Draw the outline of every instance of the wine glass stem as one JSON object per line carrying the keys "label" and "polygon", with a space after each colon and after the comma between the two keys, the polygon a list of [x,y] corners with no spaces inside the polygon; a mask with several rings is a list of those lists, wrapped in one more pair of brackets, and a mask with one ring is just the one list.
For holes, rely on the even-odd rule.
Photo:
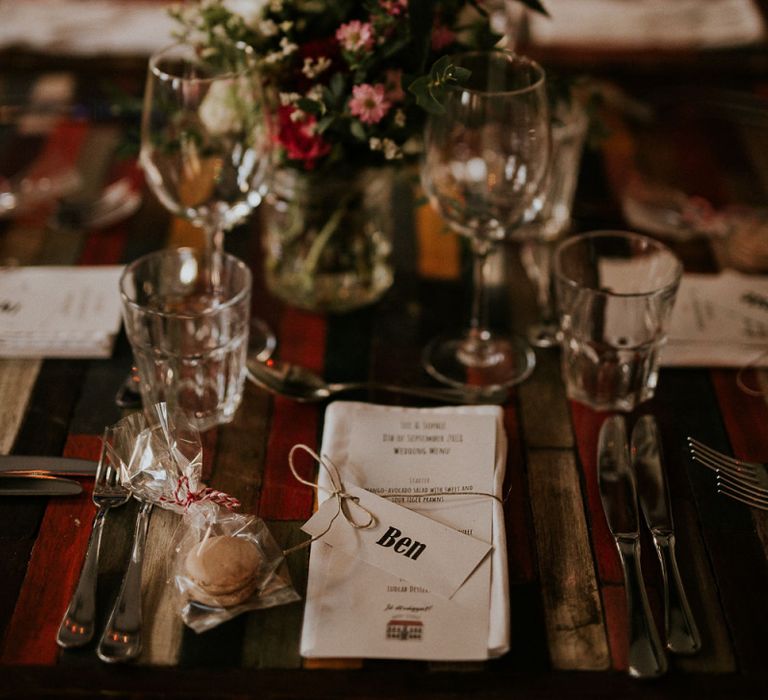
{"label": "wine glass stem", "polygon": [[468,335],[469,339],[475,343],[484,342],[489,337],[486,286],[486,264],[492,245],[490,241],[472,238],[471,243],[473,258],[473,273],[472,300]]}
{"label": "wine glass stem", "polygon": [[214,292],[221,288],[222,281],[221,278],[222,262],[224,250],[224,229],[218,226],[207,227],[205,232],[206,240],[205,262],[210,271],[211,287]]}

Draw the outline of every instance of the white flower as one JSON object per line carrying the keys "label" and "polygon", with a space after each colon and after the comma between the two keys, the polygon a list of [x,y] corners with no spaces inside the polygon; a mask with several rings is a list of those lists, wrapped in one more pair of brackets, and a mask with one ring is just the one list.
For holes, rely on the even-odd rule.
{"label": "white flower", "polygon": [[265,37],[269,37],[273,36],[277,34],[279,30],[277,25],[274,21],[270,19],[266,19],[258,23],[258,26],[257,26],[259,33]]}
{"label": "white flower", "polygon": [[403,128],[406,123],[406,116],[404,110],[398,109],[395,113],[394,118],[394,122],[397,127]]}
{"label": "white flower", "polygon": [[302,72],[307,78],[311,79],[315,78],[331,66],[331,60],[326,57],[321,56],[314,60],[310,57],[305,57]]}
{"label": "white flower", "polygon": [[318,102],[322,102],[323,94],[323,89],[322,85],[316,84],[306,92],[306,97],[310,99]]}
{"label": "white flower", "polygon": [[283,37],[280,41],[280,46],[282,50],[282,53],[284,56],[288,56],[298,50],[298,45],[290,41],[287,37]]}
{"label": "white flower", "polygon": [[240,130],[244,127],[248,112],[253,112],[255,108],[252,95],[246,87],[236,82],[213,82],[198,110],[199,119],[211,135],[218,136]]}
{"label": "white flower", "polygon": [[291,112],[290,116],[290,120],[295,123],[297,122],[304,121],[306,114],[305,112],[297,108]]}
{"label": "white flower", "polygon": [[279,99],[282,106],[288,106],[294,103],[301,98],[301,94],[294,92],[280,92],[279,95]]}
{"label": "white flower", "polygon": [[281,12],[283,8],[283,0],[269,0],[269,8],[272,12],[277,13]]}
{"label": "white flower", "polygon": [[388,160],[401,159],[403,155],[402,151],[398,145],[392,140],[387,138],[381,139],[377,137],[371,137],[369,140],[369,148],[373,151],[383,151],[385,159]]}

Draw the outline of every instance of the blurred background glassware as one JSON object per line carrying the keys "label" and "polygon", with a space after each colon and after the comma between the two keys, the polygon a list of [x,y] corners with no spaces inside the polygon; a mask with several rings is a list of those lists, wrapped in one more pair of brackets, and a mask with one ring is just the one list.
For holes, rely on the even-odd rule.
{"label": "blurred background glassware", "polygon": [[467,237],[473,253],[473,295],[469,328],[462,335],[437,337],[424,350],[424,364],[428,372],[438,380],[456,386],[509,386],[524,380],[534,368],[535,355],[523,338],[494,335],[488,328],[486,319],[485,278],[487,258],[499,242],[512,238],[524,212],[538,191],[546,171],[550,148],[549,120],[544,71],[533,60],[504,51],[460,53],[452,57],[452,64],[472,71],[465,84],[447,86],[442,113],[429,115],[425,136],[425,155],[421,173],[423,187],[432,205],[453,230]]}
{"label": "blurred background glassware", "polygon": [[178,408],[186,411],[200,431],[231,421],[241,401],[246,373],[245,365],[247,353],[251,291],[251,272],[242,261],[226,253],[220,255],[217,285],[212,288],[203,254],[190,248],[161,250],[144,256],[127,266],[120,282],[120,287],[126,331],[141,380],[139,386],[144,407],[165,401],[171,410]]}
{"label": "blurred background glassware", "polygon": [[[192,45],[179,42],[152,55],[149,62],[142,121],[140,162],[146,173],[148,183],[160,201],[169,211],[201,227],[205,234],[205,264],[215,288],[220,274],[225,232],[245,219],[262,201],[266,193],[271,162],[272,132],[268,106],[254,52],[247,45],[238,45],[234,51],[219,52],[207,57]],[[265,347],[274,342],[272,331],[262,323]]]}
{"label": "blurred background glassware", "polygon": [[561,242],[554,252],[553,268],[557,303],[560,320],[562,355],[562,372],[568,398],[581,402],[597,410],[630,411],[637,405],[653,396],[658,381],[659,353],[666,340],[668,324],[683,270],[681,262],[673,252],[655,239],[632,233],[616,231],[600,231],[573,236]]}
{"label": "blurred background glassware", "polygon": [[551,128],[552,146],[550,167],[545,182],[524,216],[524,224],[517,229],[515,236],[521,240],[520,255],[523,266],[534,287],[540,319],[528,329],[528,339],[535,347],[550,347],[558,344],[559,325],[554,305],[551,268],[553,250],[559,240],[569,232],[571,225],[571,214],[578,181],[580,163],[589,125],[589,118],[583,105],[575,98],[556,100],[551,116]]}

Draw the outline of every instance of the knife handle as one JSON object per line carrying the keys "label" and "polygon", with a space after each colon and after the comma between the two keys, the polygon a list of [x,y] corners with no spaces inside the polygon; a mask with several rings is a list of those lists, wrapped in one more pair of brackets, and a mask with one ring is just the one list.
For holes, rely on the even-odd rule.
{"label": "knife handle", "polygon": [[699,632],[691,611],[683,586],[678,567],[675,554],[675,539],[674,534],[668,535],[654,535],[654,540],[660,563],[664,582],[665,600],[665,627],[668,650],[678,654],[693,654],[701,648],[701,642]]}
{"label": "knife handle", "polygon": [[667,669],[666,655],[651,613],[643,580],[640,559],[640,544],[636,538],[616,539],[625,576],[627,607],[629,622],[629,649],[628,658],[630,675],[639,678],[650,678],[662,675]]}

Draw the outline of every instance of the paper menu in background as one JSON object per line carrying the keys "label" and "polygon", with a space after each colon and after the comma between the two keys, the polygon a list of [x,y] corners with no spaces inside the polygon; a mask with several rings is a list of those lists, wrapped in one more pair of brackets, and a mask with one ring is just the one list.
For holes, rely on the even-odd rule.
{"label": "paper menu in background", "polygon": [[[754,361],[763,351],[768,350],[768,276],[746,275],[728,270],[717,275],[707,274],[684,274],[678,292],[669,327],[667,346],[662,349],[661,364],[665,366],[741,366]],[[763,358],[762,365],[768,364],[768,358]]]}
{"label": "paper menu in background", "polygon": [[34,266],[0,269],[0,357],[108,357],[121,323],[121,303],[118,285],[123,266]]}
{"label": "paper menu in background", "polygon": [[[400,504],[494,545],[493,551],[449,601],[318,541],[312,547],[301,653],[311,657],[354,657],[460,660],[484,659],[508,649],[508,608],[506,554],[501,506],[493,498],[455,495],[430,496],[429,491],[501,493],[507,446],[499,407],[468,407],[433,409],[407,409],[337,401],[327,411],[322,450],[338,467],[343,481],[375,492],[401,492]],[[327,486],[327,477],[317,482]]]}

